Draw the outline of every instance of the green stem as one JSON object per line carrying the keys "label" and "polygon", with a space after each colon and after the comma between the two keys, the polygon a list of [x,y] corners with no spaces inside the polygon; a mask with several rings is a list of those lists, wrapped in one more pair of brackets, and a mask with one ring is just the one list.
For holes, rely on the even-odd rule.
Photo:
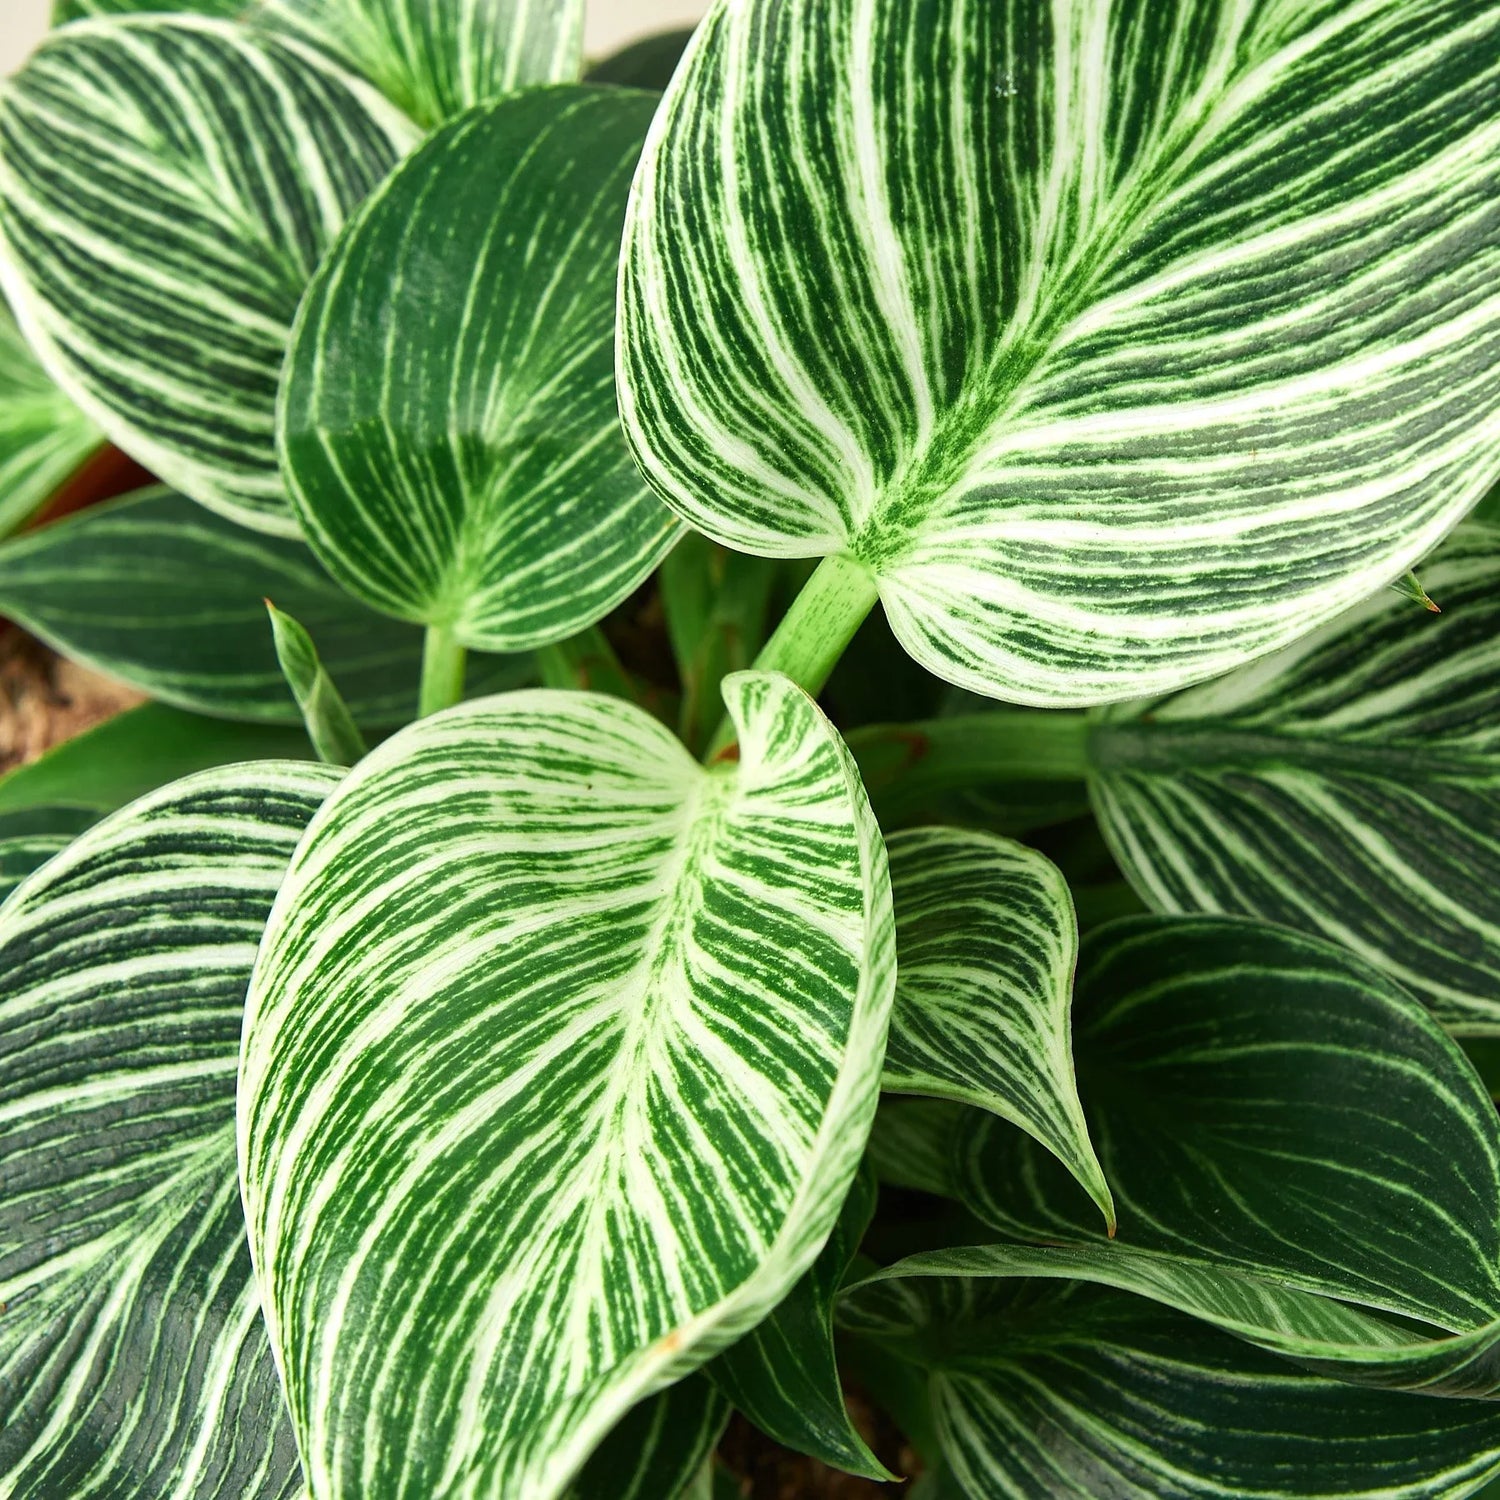
{"label": "green stem", "polygon": [[463,699],[467,652],[448,629],[429,625],[425,636],[419,704],[419,717],[426,717],[455,705]]}
{"label": "green stem", "polygon": [[907,724],[875,725],[851,731],[847,742],[860,768],[871,801],[883,821],[894,823],[907,813],[918,811],[939,794],[1009,781],[1071,782],[1084,779],[1089,772],[1089,720],[1084,713],[1010,709]]}
{"label": "green stem", "polygon": [[[863,564],[843,554],[826,557],[793,603],[777,629],[753,663],[754,670],[782,672],[814,697],[820,693],[851,640],[879,599],[874,578]],[[705,759],[710,762],[721,757],[735,742],[735,726],[725,717],[711,741]]]}

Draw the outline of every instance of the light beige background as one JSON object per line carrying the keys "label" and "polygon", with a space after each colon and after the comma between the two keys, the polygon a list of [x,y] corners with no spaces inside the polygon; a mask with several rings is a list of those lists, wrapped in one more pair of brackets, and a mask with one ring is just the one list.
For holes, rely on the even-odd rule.
{"label": "light beige background", "polygon": [[[590,53],[598,56],[640,35],[672,26],[694,23],[706,9],[706,0],[589,0],[588,45]],[[52,0],[0,0],[0,73],[10,72],[20,63],[45,30]],[[170,8],[169,0],[162,0],[162,8]]]}

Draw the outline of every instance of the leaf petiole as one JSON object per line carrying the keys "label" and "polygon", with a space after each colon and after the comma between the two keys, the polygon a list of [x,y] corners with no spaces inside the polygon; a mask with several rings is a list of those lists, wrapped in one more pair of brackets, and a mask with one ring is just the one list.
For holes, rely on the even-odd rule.
{"label": "leaf petiole", "polygon": [[468,649],[460,643],[449,629],[433,625],[426,629],[419,700],[419,716],[424,718],[458,704],[463,697]]}

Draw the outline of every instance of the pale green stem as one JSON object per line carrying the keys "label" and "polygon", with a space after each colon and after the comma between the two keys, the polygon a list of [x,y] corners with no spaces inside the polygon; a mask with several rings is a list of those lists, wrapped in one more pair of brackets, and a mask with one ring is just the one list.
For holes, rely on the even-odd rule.
{"label": "pale green stem", "polygon": [[[793,603],[781,623],[753,663],[754,670],[782,672],[813,696],[819,694],[853,637],[876,604],[878,595],[874,578],[863,564],[843,554],[825,558]],[[711,741],[705,758],[709,763],[723,756],[735,742],[735,727],[726,716]]]}
{"label": "pale green stem", "polygon": [[419,705],[419,716],[426,717],[455,705],[463,699],[467,654],[466,648],[458,642],[450,630],[436,626],[428,626],[425,637]]}
{"label": "pale green stem", "polygon": [[622,666],[603,631],[596,626],[556,643],[538,649],[535,656],[544,686],[559,689],[595,691],[635,701],[639,698],[635,683]]}

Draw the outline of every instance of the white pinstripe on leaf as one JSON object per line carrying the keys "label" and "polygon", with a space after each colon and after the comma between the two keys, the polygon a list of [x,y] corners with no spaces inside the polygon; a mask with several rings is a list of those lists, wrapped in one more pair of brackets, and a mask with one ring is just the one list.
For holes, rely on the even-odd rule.
{"label": "white pinstripe on leaf", "polygon": [[308,832],[271,919],[252,988],[241,1077],[241,1159],[252,1246],[314,1500],[557,1495],[614,1421],[634,1402],[708,1358],[767,1313],[817,1256],[855,1170],[875,1105],[893,982],[893,932],[884,850],[847,751],[808,698],[781,676],[740,673],[725,686],[743,758],[705,772],[658,723],[622,700],[572,693],[519,693],[466,706],[415,724],[364,760]]}
{"label": "white pinstripe on leaf", "polygon": [[1500,471],[1500,8],[1465,0],[717,0],[676,77],[645,153],[627,234],[620,343],[622,414],[648,478],[683,517],[730,546],[775,556],[853,555],[872,570],[895,634],[939,676],[986,695],[1046,706],[1110,702],[1204,678],[1282,645],[1400,575],[1453,526]]}
{"label": "white pinstripe on leaf", "polygon": [[302,828],[338,777],[322,767],[264,762],[198,773],[112,814],[23,883],[0,909],[0,1376],[5,1420],[0,1429],[0,1494],[11,1500],[124,1500],[171,1495],[200,1500],[288,1500],[301,1492],[295,1447],[258,1309],[235,1174],[234,1088],[244,997],[261,928]]}
{"label": "white pinstripe on leaf", "polygon": [[472,110],[438,132],[398,169],[356,216],[312,282],[294,332],[278,409],[278,440],[288,486],[305,534],[329,570],[355,595],[390,615],[444,627],[466,646],[493,651],[525,650],[576,635],[631,593],[667,552],[681,528],[636,472],[619,426],[613,373],[616,267],[625,199],[654,104],[645,93],[576,86],[534,90]]}
{"label": "white pinstripe on leaf", "polygon": [[413,142],[414,128],[372,90],[298,45],[262,38],[228,22],[182,16],[146,16],[78,22],[54,33],[0,94],[0,221],[4,285],[23,330],[51,376],[118,446],[189,497],[246,525],[286,536],[296,532],[276,468],[273,427],[275,392],[292,318],[313,270],[345,218]]}

